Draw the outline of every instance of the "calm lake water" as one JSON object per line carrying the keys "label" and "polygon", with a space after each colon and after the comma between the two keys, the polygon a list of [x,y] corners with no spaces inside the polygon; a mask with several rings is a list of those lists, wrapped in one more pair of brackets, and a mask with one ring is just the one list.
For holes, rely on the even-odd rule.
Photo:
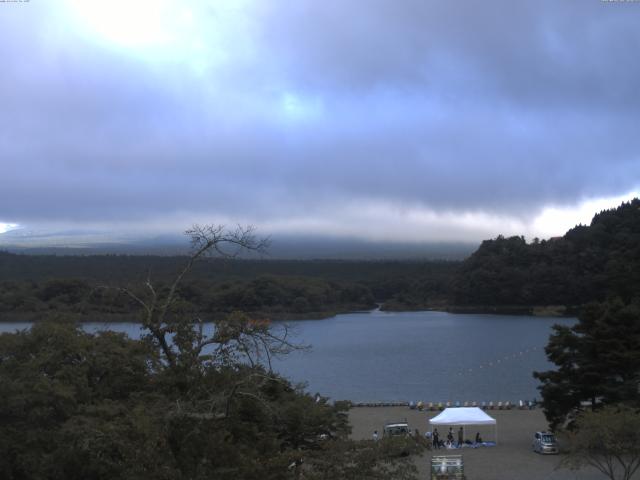
{"label": "calm lake water", "polygon": [[[345,314],[322,320],[303,320],[289,323],[294,329],[296,341],[313,346],[310,352],[295,352],[273,363],[275,369],[295,382],[307,381],[310,393],[319,392],[334,399],[350,399],[354,401],[498,401],[528,399],[539,397],[532,371],[551,369],[543,351],[554,323],[571,325],[576,319],[516,316],[468,314],[451,314],[443,312],[413,312],[397,313],[373,311],[365,313]],[[90,331],[106,329],[125,332],[132,337],[140,336],[139,323],[87,323],[84,327]],[[14,331],[19,328],[27,328],[28,324],[0,323],[0,331]]]}

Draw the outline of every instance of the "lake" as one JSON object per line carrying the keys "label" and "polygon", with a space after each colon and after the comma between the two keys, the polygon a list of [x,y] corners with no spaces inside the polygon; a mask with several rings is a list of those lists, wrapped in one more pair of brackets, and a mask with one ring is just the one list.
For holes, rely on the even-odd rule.
{"label": "lake", "polygon": [[[298,342],[312,345],[310,352],[296,352],[274,362],[274,369],[296,382],[307,381],[310,393],[318,392],[335,400],[348,399],[355,401],[478,401],[515,401],[538,397],[537,382],[532,376],[533,370],[545,370],[553,367],[545,358],[544,349],[554,323],[571,325],[576,319],[476,314],[453,314],[442,312],[375,312],[344,314],[322,320],[302,320],[291,322]],[[139,323],[87,323],[84,327],[90,331],[108,329],[125,332],[132,337],[140,336]],[[0,331],[13,331],[29,326],[23,323],[0,323]]]}

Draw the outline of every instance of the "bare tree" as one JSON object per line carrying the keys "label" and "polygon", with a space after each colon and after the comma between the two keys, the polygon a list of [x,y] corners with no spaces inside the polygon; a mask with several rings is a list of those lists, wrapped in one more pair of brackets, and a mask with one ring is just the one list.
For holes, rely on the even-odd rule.
{"label": "bare tree", "polygon": [[148,275],[143,293],[136,293],[132,288],[119,289],[136,301],[143,309],[142,327],[148,332],[146,338],[159,348],[163,359],[170,368],[190,368],[207,364],[229,364],[243,359],[253,366],[258,363],[266,365],[270,371],[272,357],[289,352],[300,347],[291,342],[289,328],[283,324],[276,333],[269,321],[252,319],[242,313],[236,313],[215,322],[212,333],[206,334],[204,320],[199,316],[193,316],[172,312],[179,299],[179,287],[194,265],[200,258],[210,255],[226,258],[234,258],[243,252],[265,253],[269,243],[268,239],[255,237],[254,227],[237,227],[231,231],[222,225],[195,225],[184,233],[190,238],[191,248],[190,256],[167,289],[157,289]]}

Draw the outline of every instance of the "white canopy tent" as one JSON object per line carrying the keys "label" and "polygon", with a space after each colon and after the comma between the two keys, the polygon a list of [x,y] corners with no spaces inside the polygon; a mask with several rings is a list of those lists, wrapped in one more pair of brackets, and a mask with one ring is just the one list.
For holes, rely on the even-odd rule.
{"label": "white canopy tent", "polygon": [[490,416],[481,409],[477,407],[457,407],[453,408],[445,408],[440,414],[429,420],[429,423],[434,426],[442,425],[445,426],[459,425],[464,427],[468,425],[494,425],[494,428],[496,444],[498,443],[497,424],[496,420]]}

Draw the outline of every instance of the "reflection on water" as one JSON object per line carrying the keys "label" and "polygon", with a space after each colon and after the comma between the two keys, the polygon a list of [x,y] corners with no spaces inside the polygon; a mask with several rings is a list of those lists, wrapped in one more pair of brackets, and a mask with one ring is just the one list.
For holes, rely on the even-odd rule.
{"label": "reflection on water", "polygon": [[[274,368],[295,382],[308,381],[308,390],[339,399],[362,401],[496,401],[530,399],[538,396],[532,371],[551,368],[543,353],[553,323],[572,324],[574,319],[517,316],[466,314],[450,314],[442,312],[417,312],[395,313],[374,311],[366,313],[346,314],[327,319],[290,322],[294,327],[297,341],[313,346],[310,352],[296,352],[274,362]],[[140,336],[140,325],[132,323],[89,323],[84,326],[89,331],[108,329],[125,332],[132,337]],[[0,331],[13,331],[29,326],[23,323],[0,324]]]}

